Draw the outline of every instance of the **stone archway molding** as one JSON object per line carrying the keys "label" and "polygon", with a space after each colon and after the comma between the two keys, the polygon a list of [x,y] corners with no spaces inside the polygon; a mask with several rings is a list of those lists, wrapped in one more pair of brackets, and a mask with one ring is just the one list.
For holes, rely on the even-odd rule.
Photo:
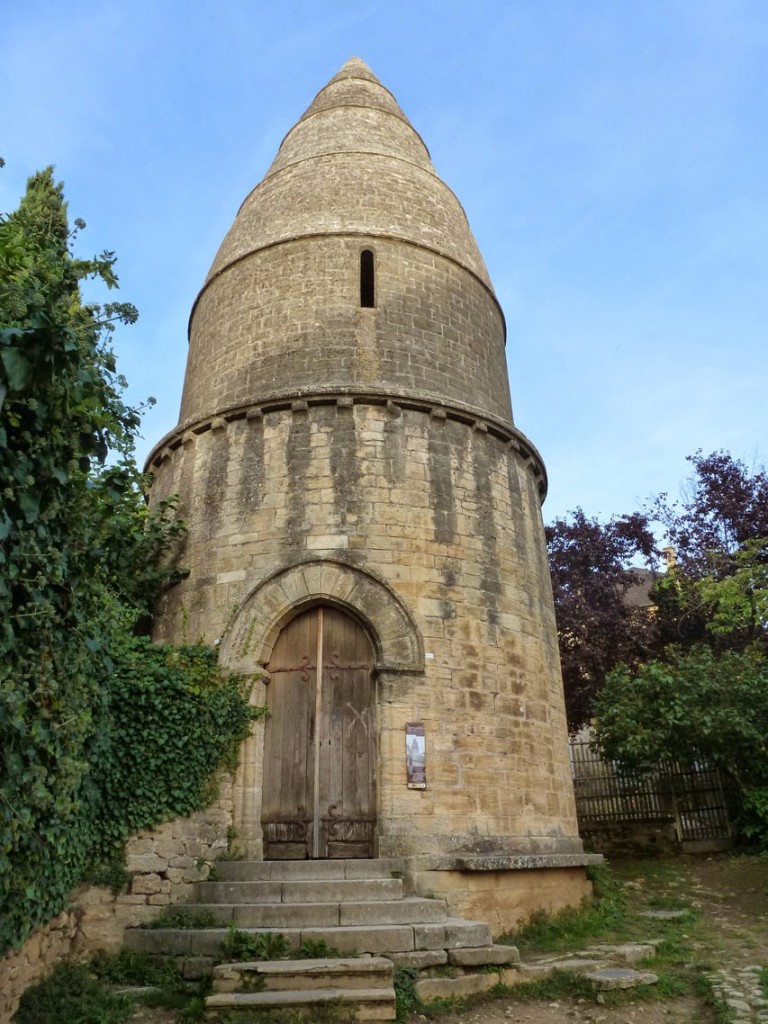
{"label": "stone archway molding", "polygon": [[336,560],[311,559],[275,572],[256,587],[238,608],[222,641],[219,659],[228,669],[245,674],[262,669],[267,665],[280,631],[292,617],[311,604],[326,602],[346,610],[361,621],[369,633],[374,649],[376,670],[391,673],[424,673],[424,649],[420,632],[413,618],[400,599],[387,584],[369,572]]}

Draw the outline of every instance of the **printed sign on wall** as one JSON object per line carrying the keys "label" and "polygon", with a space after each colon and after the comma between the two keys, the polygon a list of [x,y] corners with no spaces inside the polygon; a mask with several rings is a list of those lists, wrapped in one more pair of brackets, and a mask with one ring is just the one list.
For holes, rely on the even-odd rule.
{"label": "printed sign on wall", "polygon": [[424,723],[406,723],[406,751],[407,785],[409,789],[426,789],[426,763],[425,732]]}

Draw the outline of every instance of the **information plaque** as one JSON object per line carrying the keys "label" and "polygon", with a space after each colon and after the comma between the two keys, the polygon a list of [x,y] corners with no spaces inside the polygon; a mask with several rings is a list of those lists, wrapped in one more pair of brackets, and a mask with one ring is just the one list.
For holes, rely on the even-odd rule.
{"label": "information plaque", "polygon": [[407,785],[409,789],[426,789],[426,763],[425,730],[423,723],[406,723],[406,751]]}

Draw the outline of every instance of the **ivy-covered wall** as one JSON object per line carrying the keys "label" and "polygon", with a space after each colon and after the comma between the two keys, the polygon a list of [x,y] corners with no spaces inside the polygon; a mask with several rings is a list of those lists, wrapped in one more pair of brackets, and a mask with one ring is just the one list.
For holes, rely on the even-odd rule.
{"label": "ivy-covered wall", "polygon": [[206,878],[213,862],[227,850],[232,817],[232,784],[226,773],[221,777],[218,797],[209,807],[188,817],[166,822],[155,829],[142,831],[131,837],[126,845],[126,865],[131,876],[126,888],[116,893],[107,885],[82,885],[70,895],[66,909],[30,935],[20,948],[0,957],[0,1024],[10,1021],[25,990],[50,972],[61,959],[68,957],[88,959],[97,950],[116,950],[121,946],[124,928],[140,925],[163,911],[168,904],[183,901],[189,896],[194,881]]}
{"label": "ivy-covered wall", "polygon": [[[247,681],[221,673],[212,651],[206,648],[176,648],[152,644],[145,638],[122,636],[108,647],[113,666],[99,691],[99,707],[89,709],[91,729],[81,749],[84,762],[80,782],[69,800],[54,801],[44,789],[36,802],[17,794],[18,824],[10,838],[14,840],[6,858],[10,866],[0,873],[0,952],[19,945],[30,931],[62,911],[73,888],[84,880],[119,882],[124,845],[131,834],[208,806],[216,799],[217,768],[233,768],[237,752],[255,716],[263,712],[248,705]],[[51,749],[39,743],[41,757]],[[24,827],[34,820],[36,828]]]}
{"label": "ivy-covered wall", "polygon": [[78,883],[119,876],[124,844],[131,834],[210,805],[220,767],[230,765],[256,711],[249,706],[249,681],[222,673],[213,652],[203,647],[155,647],[142,635],[158,595],[180,578],[172,555],[185,527],[175,519],[173,498],[151,513],[144,502],[144,483],[132,455],[141,410],[127,405],[109,338],[117,323],[129,324],[138,316],[131,304],[85,302],[80,285],[115,289],[114,253],[83,260],[74,255],[75,236],[85,225],[70,231],[62,189],[49,169],[32,176],[18,210],[0,217],[0,954],[21,945],[33,930],[60,914]]}

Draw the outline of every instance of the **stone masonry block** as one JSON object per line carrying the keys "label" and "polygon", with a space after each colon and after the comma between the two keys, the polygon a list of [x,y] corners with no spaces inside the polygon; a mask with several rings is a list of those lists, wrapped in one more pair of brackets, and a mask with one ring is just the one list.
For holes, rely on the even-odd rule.
{"label": "stone masonry block", "polygon": [[480,973],[476,974],[468,974],[455,978],[430,978],[418,980],[415,985],[415,990],[419,999],[426,1003],[436,999],[454,999],[477,994],[491,990],[498,982],[498,977],[494,974]]}
{"label": "stone masonry block", "polygon": [[505,945],[484,946],[452,949],[448,951],[448,961],[453,965],[464,967],[495,965],[506,965],[519,962],[520,954],[516,947]]}
{"label": "stone masonry block", "polygon": [[[135,894],[154,894],[163,891],[163,881],[158,874],[150,873],[151,874],[135,875],[132,881],[132,892]],[[169,887],[171,883],[166,883]]]}
{"label": "stone masonry block", "polygon": [[166,871],[169,865],[168,858],[161,857],[153,853],[137,855],[128,854],[126,858],[126,867],[129,872],[134,873],[161,873]]}

